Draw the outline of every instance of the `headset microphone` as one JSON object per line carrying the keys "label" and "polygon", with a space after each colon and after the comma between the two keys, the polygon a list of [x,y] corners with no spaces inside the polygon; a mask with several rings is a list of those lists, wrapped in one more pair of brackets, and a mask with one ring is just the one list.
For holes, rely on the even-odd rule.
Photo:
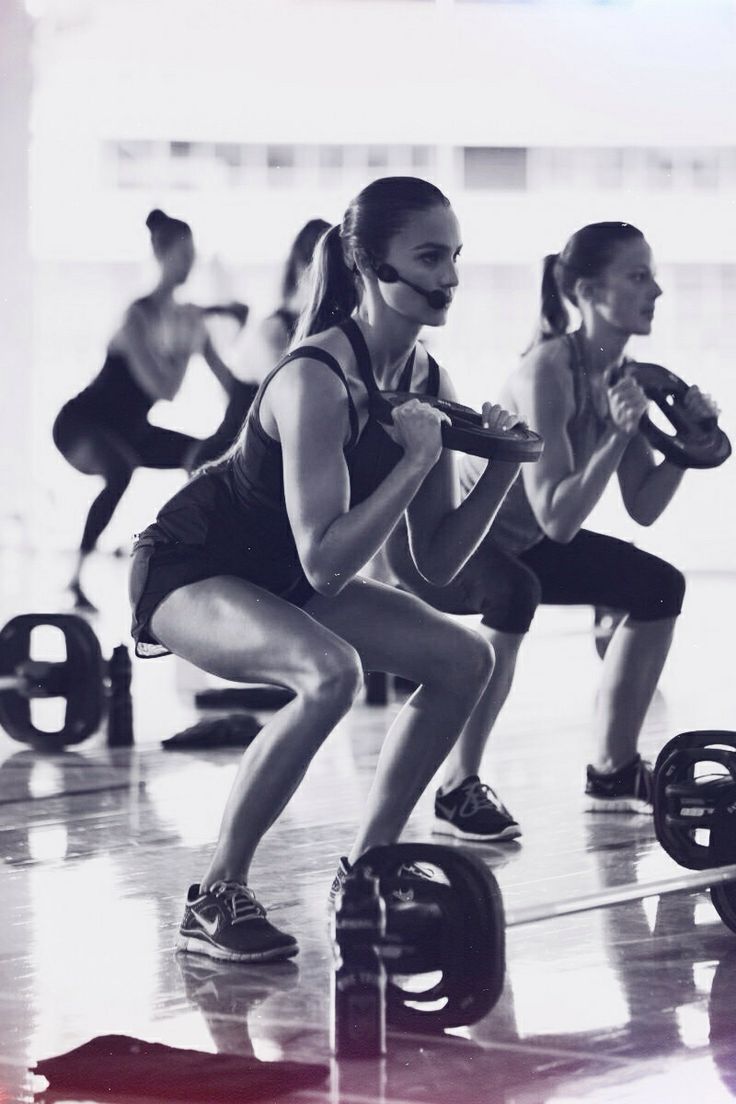
{"label": "headset microphone", "polygon": [[438,311],[446,309],[451,301],[447,293],[439,289],[429,291],[414,284],[402,277],[392,265],[385,263],[381,263],[373,269],[379,281],[386,283],[402,282],[424,297],[432,309]]}

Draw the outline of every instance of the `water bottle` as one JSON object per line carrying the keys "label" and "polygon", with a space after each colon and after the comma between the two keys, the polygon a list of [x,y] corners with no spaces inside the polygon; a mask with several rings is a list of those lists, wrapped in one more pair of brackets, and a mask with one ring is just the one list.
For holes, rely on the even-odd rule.
{"label": "water bottle", "polygon": [[333,959],[331,1006],[331,1041],[333,1052],[340,1058],[375,1058],[385,1054],[386,974],[379,947],[386,933],[386,906],[380,894],[379,880],[367,868],[359,867],[350,873],[338,898],[332,921]]}
{"label": "water bottle", "polygon": [[127,648],[122,644],[114,648],[108,667],[110,682],[110,694],[108,720],[108,746],[130,746],[134,743],[133,734],[131,686],[132,669],[130,657]]}

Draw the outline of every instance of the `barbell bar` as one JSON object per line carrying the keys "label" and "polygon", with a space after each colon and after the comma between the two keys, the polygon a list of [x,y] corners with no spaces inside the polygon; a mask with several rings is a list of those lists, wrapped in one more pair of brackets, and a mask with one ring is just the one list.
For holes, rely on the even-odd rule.
{"label": "barbell bar", "polygon": [[600,889],[578,897],[572,897],[547,904],[522,907],[506,915],[506,927],[515,927],[613,906],[650,897],[708,888],[721,884],[736,881],[736,863],[725,866],[701,871],[687,871],[678,876],[650,882],[632,883]]}

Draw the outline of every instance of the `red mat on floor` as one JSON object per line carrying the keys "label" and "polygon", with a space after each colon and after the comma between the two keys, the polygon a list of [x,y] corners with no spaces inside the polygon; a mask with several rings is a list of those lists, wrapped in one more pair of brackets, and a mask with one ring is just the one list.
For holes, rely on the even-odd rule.
{"label": "red mat on floor", "polygon": [[211,1104],[268,1100],[288,1092],[321,1084],[328,1076],[328,1067],[320,1065],[290,1062],[263,1062],[253,1057],[230,1054],[214,1054],[170,1047],[120,1035],[110,1035],[95,1038],[66,1054],[40,1061],[32,1072],[44,1076],[50,1083],[49,1096],[64,1093],[101,1095],[108,1101],[115,1095],[164,1101],[175,1100],[206,1101]]}

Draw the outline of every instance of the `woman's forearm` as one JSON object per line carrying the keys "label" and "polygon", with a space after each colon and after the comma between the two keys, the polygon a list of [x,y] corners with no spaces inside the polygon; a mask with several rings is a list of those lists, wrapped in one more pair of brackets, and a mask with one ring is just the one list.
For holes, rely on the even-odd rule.
{"label": "woman's forearm", "polygon": [[458,507],[448,512],[428,539],[423,549],[415,548],[414,554],[418,569],[431,584],[448,585],[474,553],[486,535],[506,494],[519,473],[519,465],[502,462],[490,462],[471,491]]}
{"label": "woman's forearm", "polygon": [[303,565],[310,582],[318,592],[327,595],[337,594],[373,557],[384,544],[426,477],[428,469],[405,455],[375,491],[365,500],[334,520],[319,540],[314,543]]}
{"label": "woman's forearm", "polygon": [[216,351],[210,339],[207,338],[203,347],[203,354],[205,361],[212,373],[220,384],[228,397],[230,397],[235,389],[235,377]]}
{"label": "woman's forearm", "polygon": [[544,531],[551,539],[565,543],[574,537],[599,501],[612,476],[617,469],[628,444],[628,438],[611,428],[604,436],[584,468],[571,474],[558,482],[542,507],[535,510],[539,523]]}
{"label": "woman's forearm", "polygon": [[672,499],[683,478],[684,470],[664,460],[648,472],[637,490],[629,512],[634,520],[645,526],[651,525],[663,512]]}

